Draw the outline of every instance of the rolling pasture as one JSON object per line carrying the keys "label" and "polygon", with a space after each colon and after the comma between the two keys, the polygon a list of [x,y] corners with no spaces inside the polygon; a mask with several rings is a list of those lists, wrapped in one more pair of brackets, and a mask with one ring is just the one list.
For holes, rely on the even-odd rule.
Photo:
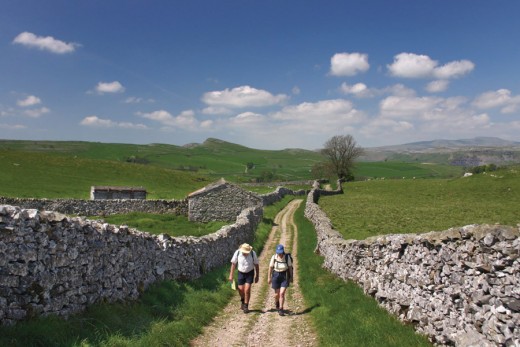
{"label": "rolling pasture", "polygon": [[384,234],[425,232],[445,230],[449,228],[471,224],[502,224],[516,226],[520,221],[518,210],[520,203],[520,167],[516,166],[499,170],[495,172],[451,179],[405,180],[378,180],[348,183],[344,185],[345,194],[321,198],[319,204],[331,220],[335,229],[342,233],[346,239],[363,239],[367,237]]}

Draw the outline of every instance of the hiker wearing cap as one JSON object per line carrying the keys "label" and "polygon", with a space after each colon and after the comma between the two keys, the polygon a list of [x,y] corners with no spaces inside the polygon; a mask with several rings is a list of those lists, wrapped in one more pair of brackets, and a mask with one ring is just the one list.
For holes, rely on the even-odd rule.
{"label": "hiker wearing cap", "polygon": [[229,282],[233,281],[234,272],[237,267],[238,271],[237,285],[241,300],[241,309],[246,313],[250,312],[248,306],[251,292],[251,288],[253,281],[257,283],[259,279],[259,261],[257,255],[252,249],[253,247],[246,243],[244,243],[235,252],[231,260],[231,268],[229,276]]}
{"label": "hiker wearing cap", "polygon": [[276,253],[272,257],[269,265],[268,280],[275,292],[275,304],[280,316],[284,316],[284,312],[283,308],[285,299],[285,293],[293,276],[292,267],[292,259],[289,253],[285,253],[284,246],[280,244],[276,248]]}

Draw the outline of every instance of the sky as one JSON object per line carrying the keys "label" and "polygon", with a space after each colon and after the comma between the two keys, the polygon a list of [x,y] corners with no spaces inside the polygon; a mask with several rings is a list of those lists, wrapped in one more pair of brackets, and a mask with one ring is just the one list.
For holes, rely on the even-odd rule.
{"label": "sky", "polygon": [[520,0],[325,0],[317,1],[297,0],[183,0],[101,0],[78,1],[64,0],[0,0],[0,139],[84,141],[145,144],[160,143],[179,145],[202,142],[211,137],[259,149],[319,149],[331,136],[351,134],[360,147],[373,147],[439,139],[463,139],[486,135],[520,142]]}

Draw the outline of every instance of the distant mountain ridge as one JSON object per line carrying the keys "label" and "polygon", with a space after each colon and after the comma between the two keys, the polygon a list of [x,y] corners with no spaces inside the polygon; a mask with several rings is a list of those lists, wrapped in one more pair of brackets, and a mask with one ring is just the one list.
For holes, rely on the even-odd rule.
{"label": "distant mountain ridge", "polygon": [[389,151],[396,152],[419,151],[430,151],[455,150],[468,149],[472,147],[486,148],[487,147],[499,148],[510,147],[520,147],[520,142],[505,140],[495,137],[474,137],[476,138],[453,140],[440,139],[429,141],[424,141],[395,145],[367,148],[368,151]]}

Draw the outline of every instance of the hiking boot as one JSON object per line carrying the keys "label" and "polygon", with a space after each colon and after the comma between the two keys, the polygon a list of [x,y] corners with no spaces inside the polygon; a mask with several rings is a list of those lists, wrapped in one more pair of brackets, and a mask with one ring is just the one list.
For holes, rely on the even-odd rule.
{"label": "hiking boot", "polygon": [[244,310],[245,305],[244,300],[245,299],[241,299],[241,305],[240,309],[243,310]]}
{"label": "hiking boot", "polygon": [[244,304],[243,312],[247,314],[248,312],[249,314],[248,304]]}
{"label": "hiking boot", "polygon": [[284,309],[279,309],[278,313],[279,313],[280,316],[284,316],[285,314],[283,310]]}
{"label": "hiking boot", "polygon": [[278,301],[276,301],[275,304],[277,310],[281,309],[280,308],[280,305]]}

